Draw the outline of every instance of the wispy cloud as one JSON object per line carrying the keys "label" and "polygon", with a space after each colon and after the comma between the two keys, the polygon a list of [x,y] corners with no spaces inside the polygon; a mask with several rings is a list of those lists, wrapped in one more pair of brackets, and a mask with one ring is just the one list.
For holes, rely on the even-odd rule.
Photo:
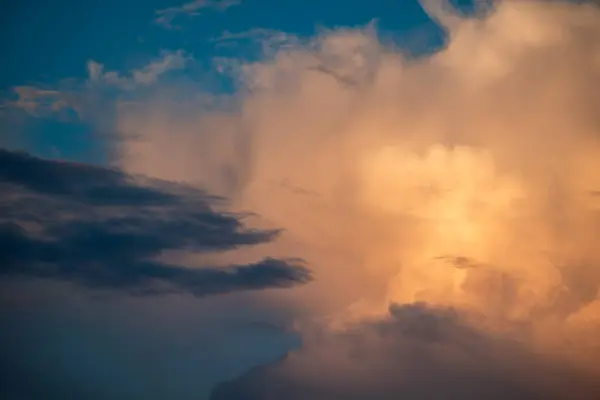
{"label": "wispy cloud", "polygon": [[125,72],[106,70],[105,65],[94,60],[89,60],[86,67],[88,76],[86,81],[66,79],[50,88],[33,85],[14,86],[12,90],[15,100],[9,100],[4,103],[5,107],[20,109],[34,117],[46,117],[60,115],[70,110],[75,112],[81,120],[88,117],[89,109],[98,106],[99,98],[105,89],[115,89],[117,95],[122,94],[133,93],[138,89],[151,86],[157,83],[171,72],[183,70],[193,58],[184,51],[180,49],[174,51],[164,50],[146,64],[139,67]]}
{"label": "wispy cloud", "polygon": [[218,66],[224,61],[231,63],[235,62],[240,63],[239,52],[254,52],[258,51],[261,56],[273,56],[279,51],[286,49],[293,49],[298,47],[301,41],[300,38],[295,35],[275,30],[262,28],[255,28],[245,31],[233,32],[226,30],[221,35],[213,37],[209,40],[218,48],[223,49],[230,49],[236,51],[236,58],[231,58],[227,59],[221,58],[217,58],[217,68],[222,69]]}
{"label": "wispy cloud", "polygon": [[89,165],[45,160],[0,149],[0,274],[64,280],[95,288],[121,289],[134,293],[150,294],[186,292],[199,296],[242,290],[292,286],[310,281],[310,275],[300,260],[267,258],[253,263],[220,267],[191,268],[162,261],[158,257],[170,250],[183,250],[196,254],[226,250],[268,242],[277,238],[278,231],[253,230],[245,228],[237,215],[215,211],[212,204],[216,199],[198,190],[179,184],[133,177],[119,171]]}
{"label": "wispy cloud", "polygon": [[294,44],[298,44],[298,40],[294,35],[275,30],[263,28],[254,28],[246,31],[237,32],[225,31],[220,35],[211,39],[212,42],[216,42],[222,44],[241,41],[253,41],[261,43],[265,43],[273,45],[278,44],[284,46],[288,43],[291,45]]}
{"label": "wispy cloud", "polygon": [[161,51],[160,56],[140,68],[129,71],[129,76],[120,73],[116,71],[105,71],[104,65],[93,60],[88,61],[87,70],[88,68],[89,82],[92,84],[104,84],[118,87],[125,90],[131,90],[139,86],[146,86],[157,82],[160,77],[170,71],[184,69],[190,58],[182,49],[175,51]]}
{"label": "wispy cloud", "polygon": [[73,109],[78,111],[76,95],[67,91],[45,89],[34,86],[26,85],[13,87],[13,91],[17,98],[16,100],[8,102],[9,106],[15,107],[23,110],[29,114],[36,117],[41,117],[62,112],[69,109]]}
{"label": "wispy cloud", "polygon": [[241,0],[195,0],[176,7],[172,7],[156,11],[156,17],[155,22],[160,25],[167,28],[173,28],[172,23],[174,19],[180,16],[187,16],[189,17],[199,15],[202,10],[224,11],[232,7],[240,4]]}

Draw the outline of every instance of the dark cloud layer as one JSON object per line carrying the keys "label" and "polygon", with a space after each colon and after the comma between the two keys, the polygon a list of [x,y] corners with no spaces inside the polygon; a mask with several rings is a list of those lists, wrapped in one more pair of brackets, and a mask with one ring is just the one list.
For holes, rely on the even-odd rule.
{"label": "dark cloud layer", "polygon": [[147,294],[184,291],[200,296],[241,290],[291,286],[307,282],[311,276],[300,260],[267,258],[256,263],[218,268],[188,268],[157,260],[166,250],[185,250],[196,252],[210,252],[228,250],[245,245],[254,245],[274,240],[279,232],[245,229],[239,215],[217,212],[212,205],[217,199],[191,187],[176,183],[132,177],[120,171],[95,166],[40,159],[26,154],[0,150],[0,272],[4,275],[51,278],[75,282],[90,287],[118,289]]}
{"label": "dark cloud layer", "polygon": [[257,400],[286,399],[290,400],[415,399],[591,399],[600,398],[600,385],[560,363],[555,362],[526,350],[517,341],[483,332],[469,325],[460,313],[450,308],[436,308],[421,302],[400,306],[392,306],[386,319],[360,323],[341,333],[316,334],[301,350],[292,353],[277,364],[257,368],[239,378],[215,387],[211,400]]}

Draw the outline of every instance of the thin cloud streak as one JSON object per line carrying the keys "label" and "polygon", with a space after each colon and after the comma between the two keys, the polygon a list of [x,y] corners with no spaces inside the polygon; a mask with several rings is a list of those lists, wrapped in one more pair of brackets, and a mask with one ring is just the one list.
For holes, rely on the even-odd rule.
{"label": "thin cloud streak", "polygon": [[155,11],[157,16],[154,22],[166,28],[173,28],[172,21],[177,18],[183,16],[191,17],[199,15],[204,10],[210,10],[223,12],[230,8],[240,4],[242,0],[195,0],[176,7],[172,7]]}

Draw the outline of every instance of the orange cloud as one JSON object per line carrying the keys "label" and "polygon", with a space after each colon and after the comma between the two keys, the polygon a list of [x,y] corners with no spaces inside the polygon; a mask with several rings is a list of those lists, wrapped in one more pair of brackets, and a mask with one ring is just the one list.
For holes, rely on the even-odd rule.
{"label": "orange cloud", "polygon": [[[429,1],[426,8],[447,29],[448,41],[440,51],[414,58],[379,40],[375,28],[329,30],[304,43],[295,42],[257,62],[239,65],[241,89],[228,109],[166,107],[164,101],[154,101],[134,110],[122,110],[117,127],[126,139],[123,143],[120,162],[129,171],[200,184],[231,197],[234,207],[256,212],[255,225],[282,227],[287,231],[279,242],[264,246],[268,254],[302,256],[316,272],[317,281],[288,295],[309,317],[345,323],[387,313],[389,305],[420,301],[443,307],[451,306],[468,314],[470,323],[490,332],[521,332],[518,337],[530,347],[565,358],[591,369],[596,369],[600,274],[600,252],[595,240],[600,229],[598,190],[600,186],[600,121],[598,117],[600,70],[600,8],[585,2],[500,2],[475,16],[463,16]],[[237,253],[234,257],[254,257],[258,254]]]}

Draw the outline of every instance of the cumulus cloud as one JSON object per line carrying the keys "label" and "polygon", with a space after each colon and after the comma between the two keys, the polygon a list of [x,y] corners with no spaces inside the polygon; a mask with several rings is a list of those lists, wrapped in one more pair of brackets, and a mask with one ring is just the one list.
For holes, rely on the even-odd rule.
{"label": "cumulus cloud", "polygon": [[246,245],[254,245],[274,240],[278,232],[246,229],[237,215],[216,211],[212,204],[215,200],[201,191],[175,183],[136,179],[122,172],[95,166],[39,159],[23,154],[0,150],[0,206],[2,210],[0,226],[0,271],[3,275],[36,278],[48,278],[72,282],[95,288],[121,289],[132,293],[151,294],[185,292],[200,296],[243,290],[276,287],[288,287],[309,281],[310,276],[300,260],[263,259],[250,264],[194,268],[171,264],[158,258],[165,252],[179,250],[199,253],[229,250]]}
{"label": "cumulus cloud", "polygon": [[[426,2],[425,8],[447,33],[444,47],[414,57],[381,38],[374,24],[364,29],[331,29],[304,40],[267,31],[223,35],[219,43],[246,38],[266,44],[263,58],[251,61],[225,59],[221,71],[232,74],[240,89],[221,104],[186,99],[184,103],[169,100],[174,88],[117,110],[114,129],[120,136],[116,160],[128,174],[196,185],[230,198],[235,208],[255,211],[260,217],[246,219],[247,227],[261,232],[283,227],[278,240],[211,255],[210,260],[221,265],[246,265],[266,257],[302,256],[319,279],[291,290],[264,294],[266,303],[285,304],[305,345],[280,363],[256,371],[216,389],[214,398],[419,398],[428,397],[499,398],[597,398],[600,316],[600,258],[596,238],[600,229],[598,194],[600,187],[600,90],[600,9],[591,2],[543,1],[489,1],[473,14],[463,15],[443,1]],[[97,64],[89,76],[104,76]],[[165,226],[145,221],[155,229],[162,233]],[[167,229],[180,247],[176,229]],[[85,191],[77,191],[78,201],[86,198]]]}
{"label": "cumulus cloud", "polygon": [[[454,308],[470,332],[495,342],[497,336],[516,341],[521,349],[513,359],[479,354],[463,365],[475,374],[484,359],[503,371],[500,375],[510,394],[547,394],[545,383],[523,391],[509,373],[525,358],[532,365],[555,364],[585,381],[584,375],[597,376],[600,287],[600,256],[595,241],[600,225],[597,191],[600,186],[600,154],[598,108],[600,10],[590,2],[488,2],[485,8],[467,16],[448,8],[448,2],[430,2],[426,8],[446,31],[446,45],[434,52],[412,56],[379,37],[376,29],[333,29],[269,53],[262,59],[232,68],[241,86],[233,107],[217,111],[198,108],[190,113],[152,101],[117,117],[117,130],[130,140],[123,141],[120,163],[125,169],[161,178],[199,182],[233,198],[237,205],[263,216],[255,225],[285,227],[280,240],[263,248],[273,254],[298,253],[316,270],[318,278],[313,284],[275,296],[290,299],[310,322],[319,321],[334,330],[354,324],[368,331],[372,325],[360,321],[382,318],[384,325],[396,321],[387,311],[392,303],[405,308],[418,301],[430,305],[427,311]],[[307,372],[315,368],[317,352],[298,353]],[[329,393],[326,385],[357,375],[343,372],[337,377],[323,373],[323,393]],[[381,363],[387,365],[387,352],[380,351]],[[305,320],[297,322],[299,331],[304,332]],[[331,369],[345,367],[342,361]]]}
{"label": "cumulus cloud", "polygon": [[170,7],[165,9],[157,10],[155,22],[160,25],[166,28],[171,28],[173,27],[172,23],[175,18],[182,16],[186,16],[190,17],[199,15],[202,10],[224,11],[232,7],[240,4],[241,0],[194,0],[177,7]]}

